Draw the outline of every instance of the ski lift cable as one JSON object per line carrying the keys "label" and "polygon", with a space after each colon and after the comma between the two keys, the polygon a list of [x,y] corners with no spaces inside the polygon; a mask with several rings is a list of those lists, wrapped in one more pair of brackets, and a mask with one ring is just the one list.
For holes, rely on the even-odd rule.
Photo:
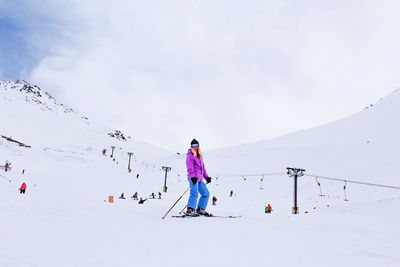
{"label": "ski lift cable", "polygon": [[[306,176],[316,178],[316,180],[318,184],[318,186],[321,186],[319,181],[318,180],[318,179],[322,179],[329,180],[345,182],[347,187],[347,183],[359,184],[363,185],[379,187],[387,188],[392,189],[396,189],[400,190],[400,186],[381,184],[365,182],[340,178],[336,178],[318,175],[310,174],[304,174],[304,176]],[[284,175],[287,173],[285,172],[275,172],[277,173],[272,173],[252,174],[219,174],[216,176],[221,177],[242,177],[240,178],[247,177],[252,177],[269,176]]]}
{"label": "ski lift cable", "polygon": [[364,182],[352,180],[336,178],[329,177],[317,175],[310,174],[306,174],[303,176],[313,177],[321,179],[322,179],[345,182],[345,186],[347,186],[347,183],[359,184],[363,185],[379,187],[394,189],[399,189],[400,191],[400,186],[389,185],[373,183]]}
{"label": "ski lift cable", "polygon": [[285,172],[280,172],[276,173],[270,173],[252,174],[217,174],[218,177],[242,177],[240,178],[249,177],[256,177],[271,176],[280,175],[284,175],[287,173]]}

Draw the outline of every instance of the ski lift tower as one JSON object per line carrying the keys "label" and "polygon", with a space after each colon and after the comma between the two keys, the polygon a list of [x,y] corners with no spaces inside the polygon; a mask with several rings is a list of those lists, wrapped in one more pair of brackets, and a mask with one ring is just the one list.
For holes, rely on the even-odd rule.
{"label": "ski lift tower", "polygon": [[171,169],[171,167],[162,166],[162,170],[166,171],[165,172],[165,179],[164,183],[163,192],[166,193],[168,188],[167,187],[166,182],[167,184],[167,174]]}
{"label": "ski lift tower", "polygon": [[297,182],[298,178],[303,176],[305,171],[304,169],[294,168],[287,167],[287,175],[294,178],[294,205],[292,209],[292,213],[295,214],[299,214],[299,208],[297,205],[297,187],[298,189]]}

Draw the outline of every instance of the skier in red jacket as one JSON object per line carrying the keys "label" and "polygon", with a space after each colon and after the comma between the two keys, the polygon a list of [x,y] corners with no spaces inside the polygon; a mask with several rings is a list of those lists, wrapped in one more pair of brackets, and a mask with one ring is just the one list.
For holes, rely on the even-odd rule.
{"label": "skier in red jacket", "polygon": [[25,193],[27,186],[25,182],[23,182],[20,187],[19,190],[20,190],[20,194],[23,194],[21,193],[25,194]]}

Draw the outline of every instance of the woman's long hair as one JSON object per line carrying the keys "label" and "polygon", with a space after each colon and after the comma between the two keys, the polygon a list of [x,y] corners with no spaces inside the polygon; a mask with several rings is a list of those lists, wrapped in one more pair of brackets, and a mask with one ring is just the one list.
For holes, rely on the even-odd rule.
{"label": "woman's long hair", "polygon": [[201,158],[202,156],[202,152],[201,154],[200,148],[197,150],[199,151],[197,151],[192,148],[191,149],[191,150],[195,157]]}

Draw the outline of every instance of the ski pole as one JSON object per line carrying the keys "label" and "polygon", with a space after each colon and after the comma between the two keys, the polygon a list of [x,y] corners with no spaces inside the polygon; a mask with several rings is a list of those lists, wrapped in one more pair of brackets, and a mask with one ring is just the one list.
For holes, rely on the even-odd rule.
{"label": "ski pole", "polygon": [[169,213],[175,206],[186,193],[190,188],[189,186],[184,192],[172,206],[162,218],[162,219],[166,219],[165,218]]}
{"label": "ski pole", "polygon": [[184,208],[178,213],[181,214],[182,214],[182,213],[187,207],[187,203]]}

